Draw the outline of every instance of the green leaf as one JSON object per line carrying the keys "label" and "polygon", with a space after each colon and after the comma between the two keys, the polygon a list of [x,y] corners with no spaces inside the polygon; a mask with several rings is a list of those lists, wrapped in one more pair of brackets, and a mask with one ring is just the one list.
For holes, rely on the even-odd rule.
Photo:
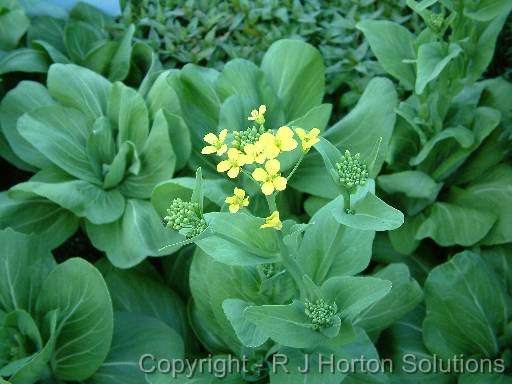
{"label": "green leaf", "polygon": [[337,276],[339,277],[333,277],[327,280],[322,284],[321,289],[324,296],[331,301],[334,301],[337,305],[342,321],[346,319],[353,321],[363,311],[381,299],[389,293],[391,289],[391,282],[377,278],[369,277]]}
{"label": "green leaf", "polygon": [[196,171],[195,183],[194,187],[190,201],[199,205],[199,211],[202,213],[204,209],[204,182],[203,180],[201,168],[198,168]]}
{"label": "green leaf", "polygon": [[19,41],[27,30],[30,24],[30,20],[25,14],[23,8],[19,5],[17,1],[11,1],[2,3],[2,12],[0,15],[0,50],[10,50],[16,47]]}
{"label": "green leaf", "polygon": [[174,172],[176,160],[176,155],[171,144],[169,137],[169,131],[166,119],[163,112],[159,111],[155,117],[149,136],[143,146],[140,155],[140,170],[137,175],[130,174],[124,179],[120,187],[121,190],[125,196],[136,198],[145,199],[150,198],[154,187],[159,183],[171,178]]}
{"label": "green leaf", "polygon": [[98,41],[102,40],[104,37],[103,33],[92,25],[79,21],[69,21],[64,30],[64,43],[68,54],[72,61],[78,64],[82,64],[88,53]]}
{"label": "green leaf", "polygon": [[0,75],[15,72],[38,73],[46,73],[49,66],[49,59],[45,53],[31,48],[20,48],[5,54],[0,54]]}
{"label": "green leaf", "polygon": [[191,136],[189,129],[184,120],[180,116],[164,111],[164,113],[169,129],[169,135],[174,152],[176,155],[176,169],[178,170],[183,168],[187,163],[191,155],[192,149]]}
{"label": "green leaf", "polygon": [[464,15],[469,17],[475,20],[483,22],[487,22],[499,16],[509,14],[512,9],[512,4],[505,0],[480,0],[479,2],[473,3],[464,4]]}
{"label": "green leaf", "polygon": [[40,40],[43,36],[43,40],[50,45],[61,52],[65,52],[65,48],[63,40],[63,36],[65,24],[65,21],[57,17],[45,16],[33,16],[30,21],[30,26],[27,33],[27,41],[33,45],[34,40]]}
{"label": "green leaf", "polygon": [[89,161],[86,149],[88,136],[90,132],[87,120],[81,112],[72,108],[67,108],[57,105],[53,105],[39,108],[22,116],[18,122],[18,129],[21,135],[46,157],[61,169],[74,176],[94,184],[100,183]]}
{"label": "green leaf", "polygon": [[356,27],[363,32],[370,45],[373,52],[385,70],[400,81],[407,89],[413,89],[416,77],[414,66],[410,61],[416,59],[416,53],[414,45],[415,36],[404,27],[397,23],[389,21],[379,20],[365,20],[358,23]]}
{"label": "green leaf", "polygon": [[186,314],[184,305],[178,295],[161,282],[156,280],[148,275],[134,269],[128,270],[122,270],[110,267],[108,271],[104,273],[104,277],[110,292],[113,304],[114,311],[132,313],[160,320],[179,334],[182,339],[187,340],[187,336],[188,328]]}
{"label": "green leaf", "polygon": [[119,82],[115,82],[111,87],[108,102],[108,116],[115,128],[118,128],[117,144],[119,148],[124,142],[129,141],[134,143],[138,151],[141,151],[149,133],[149,116],[147,108],[143,98],[138,92],[130,88]]}
{"label": "green leaf", "polygon": [[10,227],[16,231],[28,234],[35,233],[44,238],[50,248],[55,248],[61,244],[71,236],[78,228],[79,224],[79,220],[75,215],[70,212],[46,199],[29,197],[30,198],[9,198],[6,191],[0,194],[0,228]]}
{"label": "green leaf", "polygon": [[423,292],[417,281],[411,278],[408,267],[403,264],[391,264],[386,267],[373,274],[374,277],[385,280],[391,281],[392,287],[390,292],[383,298],[371,306],[358,316],[354,323],[364,329],[370,334],[386,328],[416,307],[423,299]]}
{"label": "green leaf", "polygon": [[61,264],[54,269],[43,284],[40,295],[37,300],[37,313],[42,314],[54,309],[58,308],[56,349],[52,366],[55,377],[61,380],[78,381],[88,378],[99,368],[109,351],[113,332],[113,316],[112,305],[107,287],[100,273],[90,264],[82,259],[72,258]]}
{"label": "green leaf", "polygon": [[[159,320],[139,314],[120,312],[115,312],[114,330],[111,349],[107,357],[96,373],[89,379],[87,383],[100,384],[115,384],[121,382],[125,384],[139,384],[144,382],[145,375],[138,364],[141,357],[147,354],[154,356],[155,360],[166,359],[172,361],[176,359],[182,359],[184,355],[183,342],[178,334],[171,328]],[[152,365],[146,364],[145,368],[149,369]]]}
{"label": "green leaf", "polygon": [[485,262],[489,265],[500,278],[506,290],[512,298],[512,245],[508,244],[500,246],[486,248],[481,251],[482,257]]}
{"label": "green leaf", "polygon": [[276,236],[272,229],[260,229],[259,226],[264,223],[264,220],[244,213],[238,213],[234,214],[223,212],[214,212],[205,214],[205,218],[209,226],[210,236],[200,240],[195,243],[206,253],[218,261],[224,263],[231,265],[255,265],[275,262],[279,256],[279,248]]}
{"label": "green leaf", "polygon": [[30,181],[18,184],[12,188],[10,193],[20,191],[37,195],[46,198],[68,210],[72,211],[76,215],[80,217],[85,217],[95,224],[102,224],[112,222],[116,220],[123,214],[125,203],[123,196],[117,189],[107,191],[98,186],[82,180],[75,179],[59,171],[43,170],[34,176]]}
{"label": "green leaf", "polygon": [[157,77],[152,84],[145,97],[151,119],[154,118],[157,112],[162,109],[167,112],[176,115],[181,115],[181,108],[179,99],[175,89],[171,85],[171,81],[168,79],[176,79],[179,75],[177,70],[166,70]]}
{"label": "green leaf", "polygon": [[416,233],[416,239],[432,238],[435,242],[443,246],[457,245],[469,246],[474,244],[483,239],[493,226],[497,219],[496,215],[490,212],[479,209],[442,202],[437,202],[427,211],[427,217],[419,227]]}
{"label": "green leaf", "polygon": [[107,117],[100,117],[95,121],[87,140],[86,148],[88,159],[100,180],[103,178],[103,171],[104,165],[110,165],[114,159],[116,148],[112,128]]}
{"label": "green leaf", "polygon": [[320,209],[310,220],[311,225],[305,230],[303,239],[298,250],[297,259],[305,271],[316,283],[320,284],[326,279],[333,276],[354,275],[364,270],[369,264],[372,252],[372,244],[375,233],[371,231],[358,230],[341,224],[336,221],[332,213],[338,202],[332,201]]}
{"label": "green leaf", "polygon": [[458,254],[449,261],[433,269],[429,275],[425,284],[427,314],[424,323],[424,339],[429,350],[443,358],[449,358],[459,354],[487,357],[495,356],[499,349],[497,333],[504,325],[507,318],[507,306],[503,289],[496,280],[495,275],[477,254],[467,251]]}
{"label": "green leaf", "polygon": [[238,337],[243,344],[248,347],[257,347],[263,344],[267,341],[268,337],[265,332],[261,330],[255,325],[250,322],[245,318],[244,310],[252,305],[240,299],[226,299],[222,305],[224,312],[231,323]]}
{"label": "green leaf", "polygon": [[34,169],[31,167],[43,168],[51,164],[49,160],[23,137],[19,132],[17,128],[18,119],[26,112],[30,112],[40,107],[54,104],[54,102],[44,86],[38,83],[30,81],[22,81],[15,88],[5,95],[0,105],[0,117],[1,127],[10,146],[14,153],[21,159],[28,164],[29,171]]}
{"label": "green leaf", "polygon": [[180,235],[173,231],[171,231],[163,226],[161,220],[151,206],[149,202],[141,200],[129,199],[128,198],[123,216],[115,222],[101,225],[95,225],[86,220],[86,229],[91,241],[95,247],[105,252],[110,261],[118,268],[129,268],[135,266],[148,256],[162,256],[170,253],[170,251],[159,251],[160,248],[167,244],[171,244],[181,240]]}
{"label": "green leaf", "polygon": [[253,323],[265,334],[281,345],[296,348],[310,348],[320,344],[327,338],[320,333],[314,330],[312,325],[304,313],[303,305],[295,301],[293,304],[285,305],[274,305],[252,306],[247,307],[244,312],[246,319]]}
{"label": "green leaf", "polygon": [[286,120],[290,121],[303,115],[312,108],[319,105],[322,101],[325,90],[325,69],[321,55],[314,47],[299,40],[279,40],[270,46],[263,58],[261,67],[283,104]]}
{"label": "green leaf", "polygon": [[501,164],[486,173],[469,185],[463,190],[453,190],[450,199],[453,203],[494,215],[497,219],[489,232],[480,242],[485,245],[494,245],[512,242],[512,234],[509,232],[512,225],[512,213],[510,210],[512,206],[512,167],[506,164]]}
{"label": "green leaf", "polygon": [[411,198],[426,199],[435,199],[441,186],[433,180],[429,175],[420,171],[412,170],[408,170],[387,175],[380,175],[377,179],[378,184],[386,193],[402,193],[406,196]]}
{"label": "green leaf", "polygon": [[125,141],[120,147],[111,164],[104,165],[102,170],[106,173],[103,182],[103,188],[108,189],[118,186],[127,174],[131,173],[137,175],[140,171],[140,158],[133,142]]}
{"label": "green leaf", "polygon": [[132,42],[135,28],[132,24],[126,29],[125,33],[119,43],[117,50],[113,56],[110,64],[110,68],[108,76],[109,80],[114,81],[122,81],[128,76],[130,68],[132,52]]}
{"label": "green leaf", "polygon": [[106,115],[107,107],[107,101],[111,86],[110,82],[100,75],[88,69],[71,64],[53,64],[48,71],[47,87],[49,92],[52,97],[59,101],[62,105],[75,108],[83,112],[88,119],[93,120],[103,115]]}
{"label": "green leaf", "polygon": [[35,300],[41,289],[41,285],[55,265],[50,249],[44,240],[34,235],[30,236],[9,229],[0,231],[0,252],[2,259],[0,266],[0,308],[5,311],[9,312],[20,309],[32,313],[35,308]]}
{"label": "green leaf", "polygon": [[421,44],[418,50],[417,67],[417,75],[415,87],[415,92],[418,94],[422,94],[428,84],[432,81],[436,79],[452,60],[456,58],[464,50],[457,44],[452,43],[448,45],[446,43],[438,42],[430,42],[432,43]]}
{"label": "green leaf", "polygon": [[334,200],[338,208],[333,210],[333,214],[337,222],[355,229],[378,231],[386,231],[395,229],[401,226],[404,221],[404,216],[400,211],[388,205],[372,193],[367,193],[363,198],[356,201],[351,206],[355,213],[351,214],[346,213],[343,207],[343,196],[340,196]]}
{"label": "green leaf", "polygon": [[389,238],[392,245],[395,250],[404,255],[409,255],[414,252],[419,245],[421,240],[416,239],[416,235],[418,230],[425,218],[424,214],[421,213],[415,216],[405,216],[404,224],[400,227],[392,231],[388,232]]}

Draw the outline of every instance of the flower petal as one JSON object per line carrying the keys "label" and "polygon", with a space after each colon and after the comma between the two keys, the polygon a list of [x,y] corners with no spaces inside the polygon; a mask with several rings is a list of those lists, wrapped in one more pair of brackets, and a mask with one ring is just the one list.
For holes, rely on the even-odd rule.
{"label": "flower petal", "polygon": [[212,146],[206,146],[202,149],[201,153],[204,154],[209,155],[207,154],[212,154],[216,152],[218,152],[217,151],[216,147]]}
{"label": "flower petal", "polygon": [[232,178],[236,178],[239,174],[240,168],[238,167],[232,167],[227,173],[228,177]]}
{"label": "flower petal", "polygon": [[244,198],[246,193],[245,190],[237,187],[235,187],[234,190],[234,196],[238,197],[238,198],[242,199]]}
{"label": "flower petal", "polygon": [[219,136],[218,140],[223,143],[225,140],[227,136],[228,131],[227,129],[223,129],[219,134]]}
{"label": "flower petal", "polygon": [[253,172],[252,174],[253,178],[257,181],[262,182],[266,181],[266,180],[268,176],[267,172],[262,168],[256,168]]}
{"label": "flower petal", "polygon": [[280,164],[279,160],[275,159],[270,159],[272,160],[268,160],[265,164],[265,168],[269,175],[274,176],[278,174],[280,170]]}
{"label": "flower petal", "polygon": [[225,144],[223,144],[217,151],[217,155],[220,156],[222,156],[225,152],[226,154],[227,149],[227,145]]}
{"label": "flower petal", "polygon": [[228,160],[224,160],[219,163],[218,163],[217,167],[217,171],[220,172],[226,172],[229,168],[230,170],[231,165],[229,161]]}
{"label": "flower petal", "polygon": [[212,133],[209,133],[205,135],[203,139],[206,143],[213,145],[214,145],[217,143],[218,139],[216,135]]}
{"label": "flower petal", "polygon": [[229,206],[229,210],[231,213],[235,213],[239,211],[240,207],[238,204],[233,204]]}
{"label": "flower petal", "polygon": [[272,182],[266,182],[262,184],[261,189],[263,194],[267,195],[271,195],[274,191],[274,186]]}
{"label": "flower petal", "polygon": [[286,189],[287,181],[287,179],[281,176],[277,176],[273,181],[273,184],[276,190],[278,191],[282,191]]}

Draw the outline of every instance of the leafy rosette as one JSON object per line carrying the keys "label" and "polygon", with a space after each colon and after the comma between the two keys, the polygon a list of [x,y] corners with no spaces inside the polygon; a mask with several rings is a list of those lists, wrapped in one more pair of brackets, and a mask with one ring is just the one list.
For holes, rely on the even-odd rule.
{"label": "leafy rosette", "polygon": [[163,255],[158,250],[162,244],[174,238],[163,227],[160,219],[147,200],[156,184],[171,177],[178,166],[182,167],[187,160],[190,149],[188,133],[183,125],[176,125],[174,116],[154,103],[146,102],[142,94],[118,82],[112,84],[101,76],[87,69],[73,65],[54,64],[49,70],[47,88],[35,82],[24,81],[6,95],[0,108],[0,119],[13,151],[37,172],[28,182],[19,184],[0,196],[1,227],[10,227],[26,233],[32,232],[51,234],[48,239],[53,247],[65,241],[82,223],[95,248],[105,251],[114,265],[125,268],[133,266],[148,256]]}
{"label": "leafy rosette", "polygon": [[512,85],[503,78],[478,81],[492,59],[498,35],[512,7],[511,2],[501,1],[489,8],[483,3],[457,2],[421,2],[409,1],[409,5],[424,20],[426,27],[417,36],[398,24],[387,21],[367,20],[359,24],[383,68],[412,93],[397,108],[398,116],[387,156],[385,173],[378,178],[378,186],[388,194],[390,201],[407,214],[405,225],[390,234],[390,241],[401,254],[412,254],[423,239],[429,238],[442,246],[496,245],[511,242],[510,217],[512,169],[506,160],[510,143],[505,132],[510,131],[511,111],[509,100],[512,95]]}
{"label": "leafy rosette", "polygon": [[184,339],[189,349],[193,344],[187,335],[189,331],[185,321],[184,305],[175,293],[168,289],[159,275],[150,265],[144,265],[138,270],[125,271],[113,268],[108,262],[99,261],[97,268],[83,259],[72,258],[57,266],[44,238],[18,233],[9,229],[0,231],[0,253],[2,260],[0,267],[0,382],[4,378],[13,384],[34,384],[40,382],[67,381],[71,382],[86,381],[92,384],[111,384],[120,382],[138,384],[144,380],[144,373],[139,369],[138,361],[143,354],[151,354],[157,358],[184,358]]}

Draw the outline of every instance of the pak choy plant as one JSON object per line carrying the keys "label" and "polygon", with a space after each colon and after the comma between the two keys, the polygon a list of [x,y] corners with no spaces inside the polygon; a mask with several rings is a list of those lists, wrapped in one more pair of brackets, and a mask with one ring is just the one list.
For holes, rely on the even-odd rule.
{"label": "pak choy plant", "polygon": [[[153,191],[152,202],[169,229],[180,233],[182,241],[164,247],[173,248],[192,243],[196,245],[189,276],[193,301],[189,305],[189,318],[196,334],[208,351],[216,355],[230,353],[248,358],[250,368],[248,372],[233,374],[233,380],[256,381],[269,377],[272,382],[281,382],[287,375],[271,372],[271,356],[278,352],[288,355],[293,364],[300,364],[306,352],[316,356],[319,351],[331,351],[337,356],[348,356],[354,353],[353,346],[358,343],[366,356],[378,356],[367,332],[374,336],[416,306],[422,299],[422,292],[418,284],[410,278],[407,267],[397,264],[374,272],[372,276],[355,276],[368,267],[375,230],[384,230],[382,221],[369,219],[364,230],[338,221],[340,215],[357,217],[358,207],[347,213],[342,199],[335,199],[322,208],[306,224],[283,216],[279,207],[287,202],[279,198],[288,188],[303,159],[313,148],[326,147],[326,140],[319,137],[320,130],[313,128],[309,130],[296,126],[271,127],[265,116],[272,111],[263,104],[253,110],[248,118],[252,125],[236,131],[221,130],[218,134],[209,133],[204,136],[202,155],[215,159],[217,173],[225,173],[229,181],[237,181],[231,195],[223,195],[227,183],[220,184],[218,179],[203,179],[201,168],[197,171],[195,183],[179,178],[161,184]],[[282,162],[297,148],[301,153],[288,172],[282,172]],[[258,205],[259,196],[265,196],[267,217],[258,217],[253,213],[263,211]],[[348,156],[339,154],[338,160],[341,165]],[[397,227],[388,222],[389,229]],[[348,177],[358,174],[347,172]]]}
{"label": "pak choy plant", "polygon": [[190,142],[188,130],[173,113],[160,107],[149,88],[145,95],[119,82],[112,83],[100,75],[88,69],[69,64],[55,64],[49,69],[47,87],[33,81],[23,81],[2,100],[0,118],[4,130],[10,139],[12,151],[25,161],[36,173],[29,181],[21,183],[0,195],[0,227],[8,227],[27,233],[46,234],[50,245],[55,248],[73,234],[79,226],[83,227],[95,247],[105,252],[114,265],[124,268],[134,266],[148,256],[163,255],[158,250],[163,242],[173,236],[161,226],[161,220],[153,210],[148,200],[155,185],[170,178],[176,170],[184,166],[190,154]]}
{"label": "pak choy plant", "polygon": [[378,177],[378,185],[407,214],[405,225],[396,231],[390,232],[390,240],[397,250],[404,254],[413,253],[422,239],[430,238],[442,246],[498,245],[510,242],[510,183],[512,179],[512,169],[507,161],[510,143],[508,139],[512,118],[510,104],[504,103],[512,94],[512,85],[502,78],[479,81],[493,57],[497,37],[512,7],[509,1],[497,1],[489,8],[482,2],[448,1],[408,1],[409,6],[423,18],[426,26],[422,33],[414,34],[396,23],[388,21],[367,20],[359,24],[377,58],[387,72],[411,93],[397,108],[397,121],[386,160],[385,174]]}
{"label": "pak choy plant", "polygon": [[186,322],[184,305],[176,294],[167,287],[158,272],[148,264],[143,264],[137,269],[126,271],[113,268],[106,260],[100,260],[95,266],[80,258],[71,258],[60,264],[56,263],[44,238],[15,232],[10,229],[0,231],[0,333],[0,377],[13,384],[32,384],[44,382],[85,382],[93,384],[112,384],[118,382],[138,384],[144,381],[144,373],[139,369],[138,362],[142,354],[151,354],[160,359],[182,358],[193,348],[194,342],[188,335],[190,331]]}

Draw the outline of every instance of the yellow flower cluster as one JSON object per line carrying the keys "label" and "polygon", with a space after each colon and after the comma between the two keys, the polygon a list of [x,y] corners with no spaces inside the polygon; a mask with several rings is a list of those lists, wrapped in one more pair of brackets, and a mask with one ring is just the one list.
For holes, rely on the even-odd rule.
{"label": "yellow flower cluster", "polygon": [[[243,149],[233,147],[229,148],[225,143],[228,133],[226,129],[222,130],[217,137],[214,133],[208,133],[203,139],[208,145],[202,149],[202,154],[215,154],[220,157],[227,153],[227,157],[219,162],[216,170],[221,173],[226,172],[229,178],[236,178],[246,165],[255,165],[251,175],[254,180],[260,184],[262,193],[268,196],[277,191],[285,191],[287,184],[287,179],[281,175],[281,163],[277,158],[281,153],[295,150],[298,144],[294,137],[294,132],[289,126],[281,126],[274,134],[271,130],[263,132],[255,142],[244,145]],[[225,202],[229,204],[229,210],[233,213],[238,212],[241,208],[249,205],[249,199],[243,189],[235,188],[233,196],[226,197]],[[308,132],[301,128],[296,128],[295,131],[301,143],[302,150],[305,154],[311,147],[319,141],[317,136],[320,132],[316,127]],[[262,126],[265,122],[266,105],[262,105],[257,109],[252,110],[248,119]],[[265,224],[260,227],[265,228],[273,228],[280,229],[282,225],[279,219],[279,211],[274,211]]]}

